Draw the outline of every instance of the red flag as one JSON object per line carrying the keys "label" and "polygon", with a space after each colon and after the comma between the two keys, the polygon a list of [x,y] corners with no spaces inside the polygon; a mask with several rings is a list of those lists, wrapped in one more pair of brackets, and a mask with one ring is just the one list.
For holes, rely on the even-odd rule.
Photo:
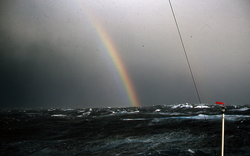
{"label": "red flag", "polygon": [[225,106],[225,103],[223,102],[216,102],[216,104],[219,104]]}

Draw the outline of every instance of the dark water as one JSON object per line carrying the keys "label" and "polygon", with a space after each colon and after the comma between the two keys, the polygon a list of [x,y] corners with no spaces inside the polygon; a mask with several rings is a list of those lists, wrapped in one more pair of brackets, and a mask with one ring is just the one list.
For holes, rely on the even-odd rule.
{"label": "dark water", "polygon": [[[64,156],[96,155],[105,156],[114,156],[133,155],[138,156],[149,155],[158,156],[162,155],[169,156],[209,156],[217,154],[220,155],[221,141],[221,107],[212,105],[204,106],[180,104],[178,105],[162,105],[149,107],[109,108],[63,109],[28,109],[0,110],[0,119],[1,124],[0,131],[1,136],[0,141],[0,156],[6,156],[19,155],[40,156],[55,155]],[[226,106],[225,135],[225,156],[245,156],[250,155],[250,106]]]}

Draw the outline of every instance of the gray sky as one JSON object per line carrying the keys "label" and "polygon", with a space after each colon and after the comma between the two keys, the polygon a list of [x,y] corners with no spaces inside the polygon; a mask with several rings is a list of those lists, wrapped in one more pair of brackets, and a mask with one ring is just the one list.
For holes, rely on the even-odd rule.
{"label": "gray sky", "polygon": [[[0,86],[0,108],[55,107],[105,107],[109,106],[126,107],[131,106],[127,93],[113,61],[99,34],[94,21],[98,21],[102,29],[108,34],[119,54],[129,75],[141,106],[146,106],[162,104],[187,103],[199,103],[174,21],[168,0],[82,0],[69,1],[47,0],[0,0]],[[231,104],[250,104],[250,0],[191,0],[187,1],[171,0],[186,49],[202,103],[212,104],[216,101],[222,101]]]}

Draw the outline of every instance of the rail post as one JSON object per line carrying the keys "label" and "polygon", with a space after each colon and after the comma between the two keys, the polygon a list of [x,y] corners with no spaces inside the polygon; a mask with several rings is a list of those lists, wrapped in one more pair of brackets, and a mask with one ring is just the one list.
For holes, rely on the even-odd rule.
{"label": "rail post", "polygon": [[223,105],[221,109],[222,117],[222,133],[221,148],[221,156],[224,156],[224,134],[225,120],[225,103],[221,102],[216,102],[216,104],[218,104]]}

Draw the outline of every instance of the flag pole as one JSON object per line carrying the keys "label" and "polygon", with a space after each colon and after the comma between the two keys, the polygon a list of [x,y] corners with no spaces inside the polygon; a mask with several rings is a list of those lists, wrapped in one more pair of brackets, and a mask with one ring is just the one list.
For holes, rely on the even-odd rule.
{"label": "flag pole", "polygon": [[222,114],[222,139],[221,152],[221,156],[224,156],[224,132],[225,118],[225,107],[223,106],[221,110]]}
{"label": "flag pole", "polygon": [[223,105],[221,110],[222,116],[222,139],[221,144],[222,142],[221,147],[221,156],[224,156],[224,133],[225,119],[225,103],[221,102],[216,102],[216,104],[218,104]]}

